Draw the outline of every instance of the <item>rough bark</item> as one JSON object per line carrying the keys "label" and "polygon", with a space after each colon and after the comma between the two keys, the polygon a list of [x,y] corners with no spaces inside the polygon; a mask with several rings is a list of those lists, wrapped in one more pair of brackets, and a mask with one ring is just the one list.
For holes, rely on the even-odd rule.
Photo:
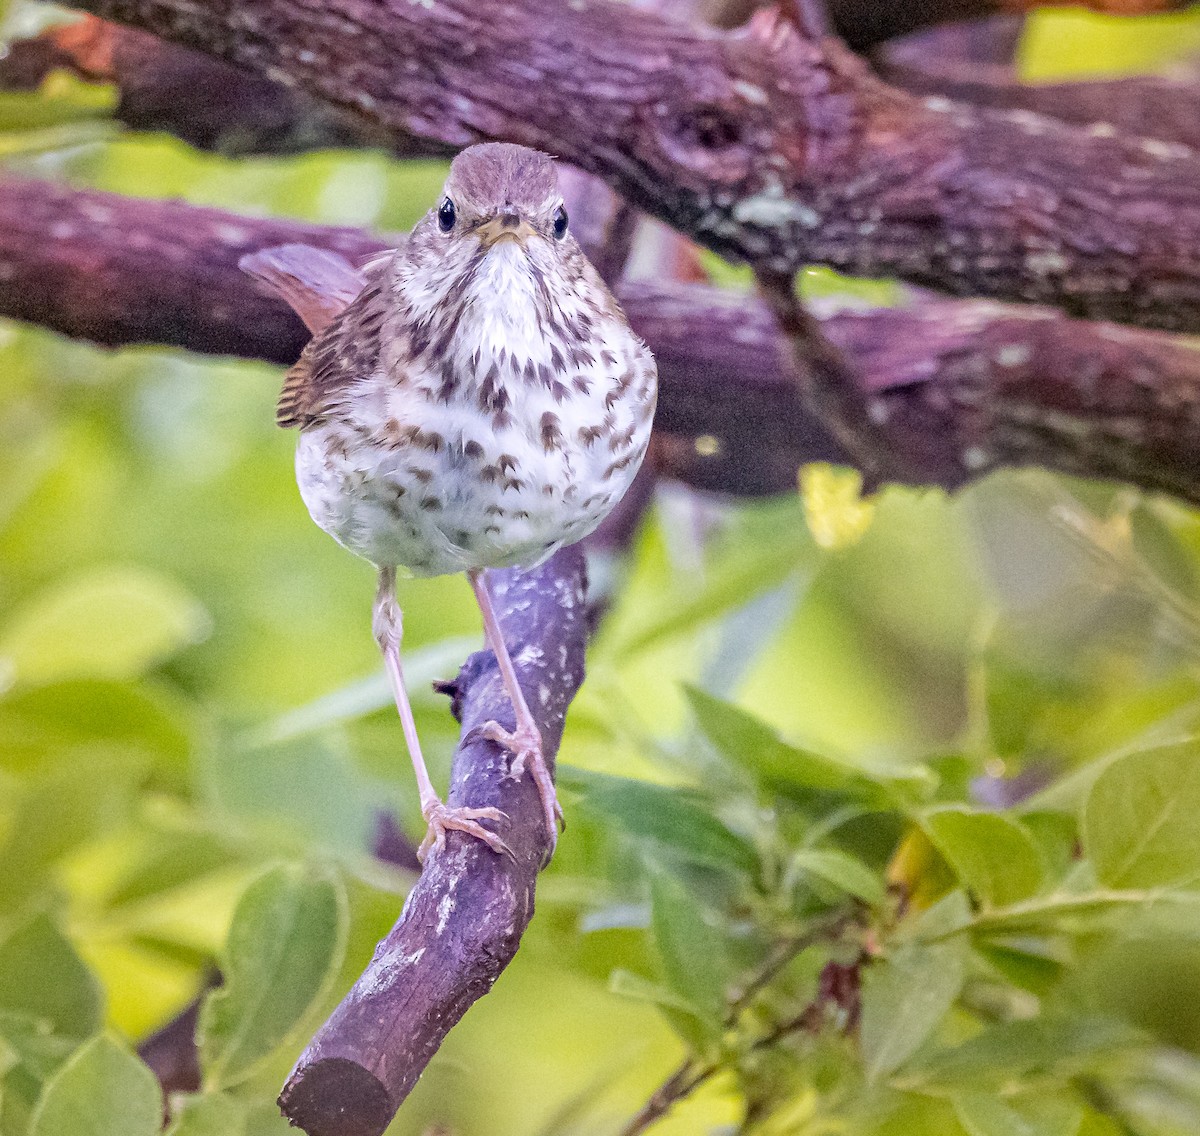
{"label": "rough bark", "polygon": [[326,147],[383,147],[402,157],[445,156],[453,149],[438,143],[387,133],[356,114],[342,111],[292,88],[144,32],[88,16],[74,23],[53,28],[35,37],[14,42],[0,58],[0,89],[33,90],[54,70],[66,70],[90,82],[114,84],[118,98],[113,117],[132,129],[166,131],[199,148],[234,155],[301,152]]}
{"label": "rough bark", "polygon": [[[495,743],[470,739],[472,731],[491,719],[513,726],[512,710],[491,652],[481,652],[468,659],[453,688],[453,706],[464,727],[464,738],[453,758],[449,803],[499,807],[510,817],[502,832],[514,855],[498,857],[480,842],[451,833],[445,852],[429,861],[405,903],[399,923],[379,945],[368,968],[306,1048],[283,1089],[279,1102],[287,1118],[312,1136],[380,1136],[447,1033],[473,1002],[487,992],[514,954],[534,909],[534,883],[549,844],[536,791],[528,776],[516,783],[507,777],[507,764]],[[567,708],[583,676],[587,626],[583,556],[571,547],[536,570],[495,572],[489,575],[497,610],[524,688],[535,695],[529,699],[551,761],[558,748]]]}
{"label": "rough bark", "polygon": [[[1196,409],[1200,386],[1200,355],[1189,342],[1171,336],[1069,319],[1052,310],[944,300],[909,308],[829,315],[820,325],[846,358],[910,480],[953,488],[995,466],[1029,463],[1091,476],[1116,477],[1200,503],[1200,428]],[[362,231],[247,217],[170,202],[148,202],[34,182],[0,181],[0,312],[103,344],[156,343],[291,363],[308,335],[283,302],[261,296],[236,266],[242,254],[275,244],[298,241],[332,249],[352,260],[384,248],[386,241]],[[662,386],[654,454],[660,470],[699,487],[741,494],[774,493],[794,487],[797,467],[809,460],[847,460],[844,452],[806,409],[799,385],[781,363],[782,342],[767,310],[749,298],[703,286],[627,282],[618,291],[635,329],[648,341],[658,360]]]}
{"label": "rough bark", "polygon": [[763,12],[738,32],[690,28],[613,1],[509,0],[483,8],[472,0],[446,0],[430,5],[385,0],[333,0],[316,6],[297,1],[77,0],[80,7],[212,54],[358,113],[388,131],[458,146],[485,138],[505,138],[545,149],[605,178],[623,197],[721,253],[778,274],[815,262],[864,275],[895,275],[947,291],[1053,304],[1075,314],[1180,330],[1200,328],[1200,155],[1161,142],[1073,126],[1050,118],[918,98],[880,83],[838,40],[807,40],[790,22]]}

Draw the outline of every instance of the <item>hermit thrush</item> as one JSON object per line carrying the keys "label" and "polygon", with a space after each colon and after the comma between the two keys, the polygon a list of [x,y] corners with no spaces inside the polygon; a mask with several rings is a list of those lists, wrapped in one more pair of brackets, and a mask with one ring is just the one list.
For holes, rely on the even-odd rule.
{"label": "hermit thrush", "polygon": [[420,855],[443,846],[447,829],[461,830],[504,852],[503,840],[479,822],[504,819],[496,808],[446,807],[435,793],[422,757],[400,665],[401,614],[393,592],[397,566],[422,576],[466,571],[481,609],[485,633],[515,710],[515,731],[491,722],[482,732],[512,752],[511,776],[531,771],[553,842],[561,813],[543,755],[540,735],[522,692],[489,597],[484,568],[534,565],[593,530],[627,490],[646,452],[656,400],[656,366],[647,348],[630,330],[621,310],[573,238],[551,158],[514,144],[485,144],[466,149],[453,161],[442,198],[398,249],[370,260],[360,276],[321,251],[293,245],[248,257],[242,267],[284,295],[317,333],[286,377],[276,414],[280,426],[300,428],[296,467],[301,495],[317,525],[380,570],[372,624],[392,683],[428,826]]}

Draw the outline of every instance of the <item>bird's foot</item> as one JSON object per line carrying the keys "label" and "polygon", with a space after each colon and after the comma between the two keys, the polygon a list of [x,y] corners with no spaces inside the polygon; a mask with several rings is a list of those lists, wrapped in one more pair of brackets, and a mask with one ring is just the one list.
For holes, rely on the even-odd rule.
{"label": "bird's foot", "polygon": [[518,726],[516,730],[510,731],[493,719],[478,728],[478,735],[494,742],[509,750],[513,757],[508,774],[515,780],[519,780],[527,764],[539,793],[551,843],[552,856],[560,824],[565,828],[563,812],[557,798],[555,787],[544,758],[540,734],[534,726]]}
{"label": "bird's foot", "polygon": [[423,806],[422,811],[428,825],[426,836],[417,850],[418,859],[423,865],[431,849],[436,854],[444,848],[446,832],[452,830],[463,832],[482,841],[495,853],[512,855],[511,850],[499,836],[479,825],[478,820],[507,821],[507,814],[498,809],[490,807],[477,808],[461,807],[450,807],[435,798]]}

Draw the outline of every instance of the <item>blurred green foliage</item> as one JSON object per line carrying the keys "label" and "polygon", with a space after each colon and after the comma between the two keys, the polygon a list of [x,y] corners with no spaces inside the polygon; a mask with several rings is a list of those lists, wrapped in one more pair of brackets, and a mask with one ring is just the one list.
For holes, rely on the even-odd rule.
{"label": "blurred green foliage", "polygon": [[[887,490],[865,505],[847,476],[817,470],[794,499],[735,505],[665,489],[617,580],[562,747],[561,783],[571,826],[540,886],[538,915],[513,966],[440,1050],[393,1132],[613,1133],[683,1057],[701,1084],[655,1131],[874,1136],[1183,1136],[1200,1130],[1200,517],[1173,502],[1032,472],[994,477],[962,494]],[[372,833],[388,811],[419,834],[417,799],[368,626],[373,574],[311,526],[292,484],[291,438],[272,427],[276,369],[148,349],[106,353],[13,323],[0,326],[0,1135],[137,1136],[159,1128],[157,1087],[130,1047],[197,997],[214,962],[227,978],[200,1015],[203,1092],[171,1100],[174,1136],[261,1136],[288,1131],[271,1102],[292,1060],[393,922],[411,878],[370,858]],[[0,151],[9,169],[124,192],[399,230],[434,200],[442,168],[356,153],[241,161],[198,155],[163,137],[121,136],[106,119],[112,94],[55,78],[37,95],[0,95]],[[430,686],[478,643],[477,613],[462,579],[402,582],[410,687],[436,778],[443,780],[457,730]],[[1037,17],[1024,50],[1029,74],[1144,67],[1197,45],[1198,18],[1110,22],[1069,13]],[[808,288],[886,302],[889,287],[813,275]],[[29,30],[40,9],[0,5],[8,34]]]}

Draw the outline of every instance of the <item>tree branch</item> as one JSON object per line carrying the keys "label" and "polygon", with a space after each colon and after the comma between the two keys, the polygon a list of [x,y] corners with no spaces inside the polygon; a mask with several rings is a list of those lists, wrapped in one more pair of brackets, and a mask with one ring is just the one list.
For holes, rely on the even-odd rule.
{"label": "tree branch", "polygon": [[[871,414],[885,425],[887,442],[909,481],[954,488],[997,466],[1035,464],[1081,475],[1118,478],[1200,504],[1200,354],[1189,342],[1156,333],[1073,320],[1051,310],[977,302],[941,301],[908,308],[836,313],[820,321],[822,329],[848,361]],[[260,295],[236,266],[241,255],[275,244],[301,242],[331,249],[353,260],[385,248],[386,241],[361,231],[237,215],[171,202],[142,201],[36,182],[0,180],[0,312],[103,344],[156,343],[291,363],[308,335],[283,302]],[[654,456],[661,472],[702,488],[749,495],[790,491],[801,463],[848,458],[806,408],[800,386],[780,361],[783,344],[767,309],[741,295],[701,285],[627,283],[617,289],[632,323],[657,355],[661,386]]]}
{"label": "tree branch", "polygon": [[66,70],[87,81],[114,84],[118,93],[115,119],[132,129],[169,132],[197,148],[232,155],[299,152],[326,147],[383,147],[402,157],[449,156],[453,147],[387,132],[361,118],[273,80],[252,74],[219,59],[90,15],[74,23],[52,28],[34,37],[14,42],[0,58],[0,90],[34,90],[53,70]]}
{"label": "tree branch", "polygon": [[[884,79],[916,95],[953,100],[978,106],[1043,115],[1069,123],[1089,126],[1097,136],[1112,132],[1200,149],[1200,74],[1195,68],[1175,74],[1032,83],[1020,81],[1010,55],[1000,54],[1011,42],[1011,23],[1003,18],[959,27],[939,29],[886,45],[874,57]],[[963,51],[991,43],[999,50],[993,57],[981,59],[979,51]]]}
{"label": "tree branch", "polygon": [[781,274],[813,262],[864,275],[896,275],[943,290],[1054,304],[1076,314],[1179,330],[1200,329],[1200,156],[1153,141],[1083,129],[1054,120],[921,99],[886,86],[836,40],[807,40],[788,22],[763,13],[735,33],[688,28],[614,1],[506,0],[502,15],[471,0],[441,0],[433,5],[342,0],[313,5],[294,0],[212,0],[77,0],[78,6],[221,57],[357,113],[394,135],[414,135],[456,147],[485,138],[505,138],[545,149],[603,177],[625,198],[723,254]]}
{"label": "tree branch", "polygon": [[[474,1001],[487,992],[514,954],[534,908],[534,884],[550,845],[532,779],[511,780],[499,746],[490,741],[470,740],[472,731],[491,719],[512,725],[512,709],[491,652],[479,652],[467,661],[454,685],[452,705],[465,730],[451,767],[450,805],[496,806],[509,815],[503,833],[513,856],[498,856],[477,841],[451,833],[445,851],[427,862],[393,931],[380,943],[369,966],[300,1057],[281,1094],[280,1105],[287,1118],[312,1136],[380,1136],[447,1033]],[[568,706],[583,677],[587,628],[583,558],[577,547],[563,550],[538,570],[492,572],[490,580],[496,607],[524,688],[539,694],[529,700],[551,763],[557,751]]]}

